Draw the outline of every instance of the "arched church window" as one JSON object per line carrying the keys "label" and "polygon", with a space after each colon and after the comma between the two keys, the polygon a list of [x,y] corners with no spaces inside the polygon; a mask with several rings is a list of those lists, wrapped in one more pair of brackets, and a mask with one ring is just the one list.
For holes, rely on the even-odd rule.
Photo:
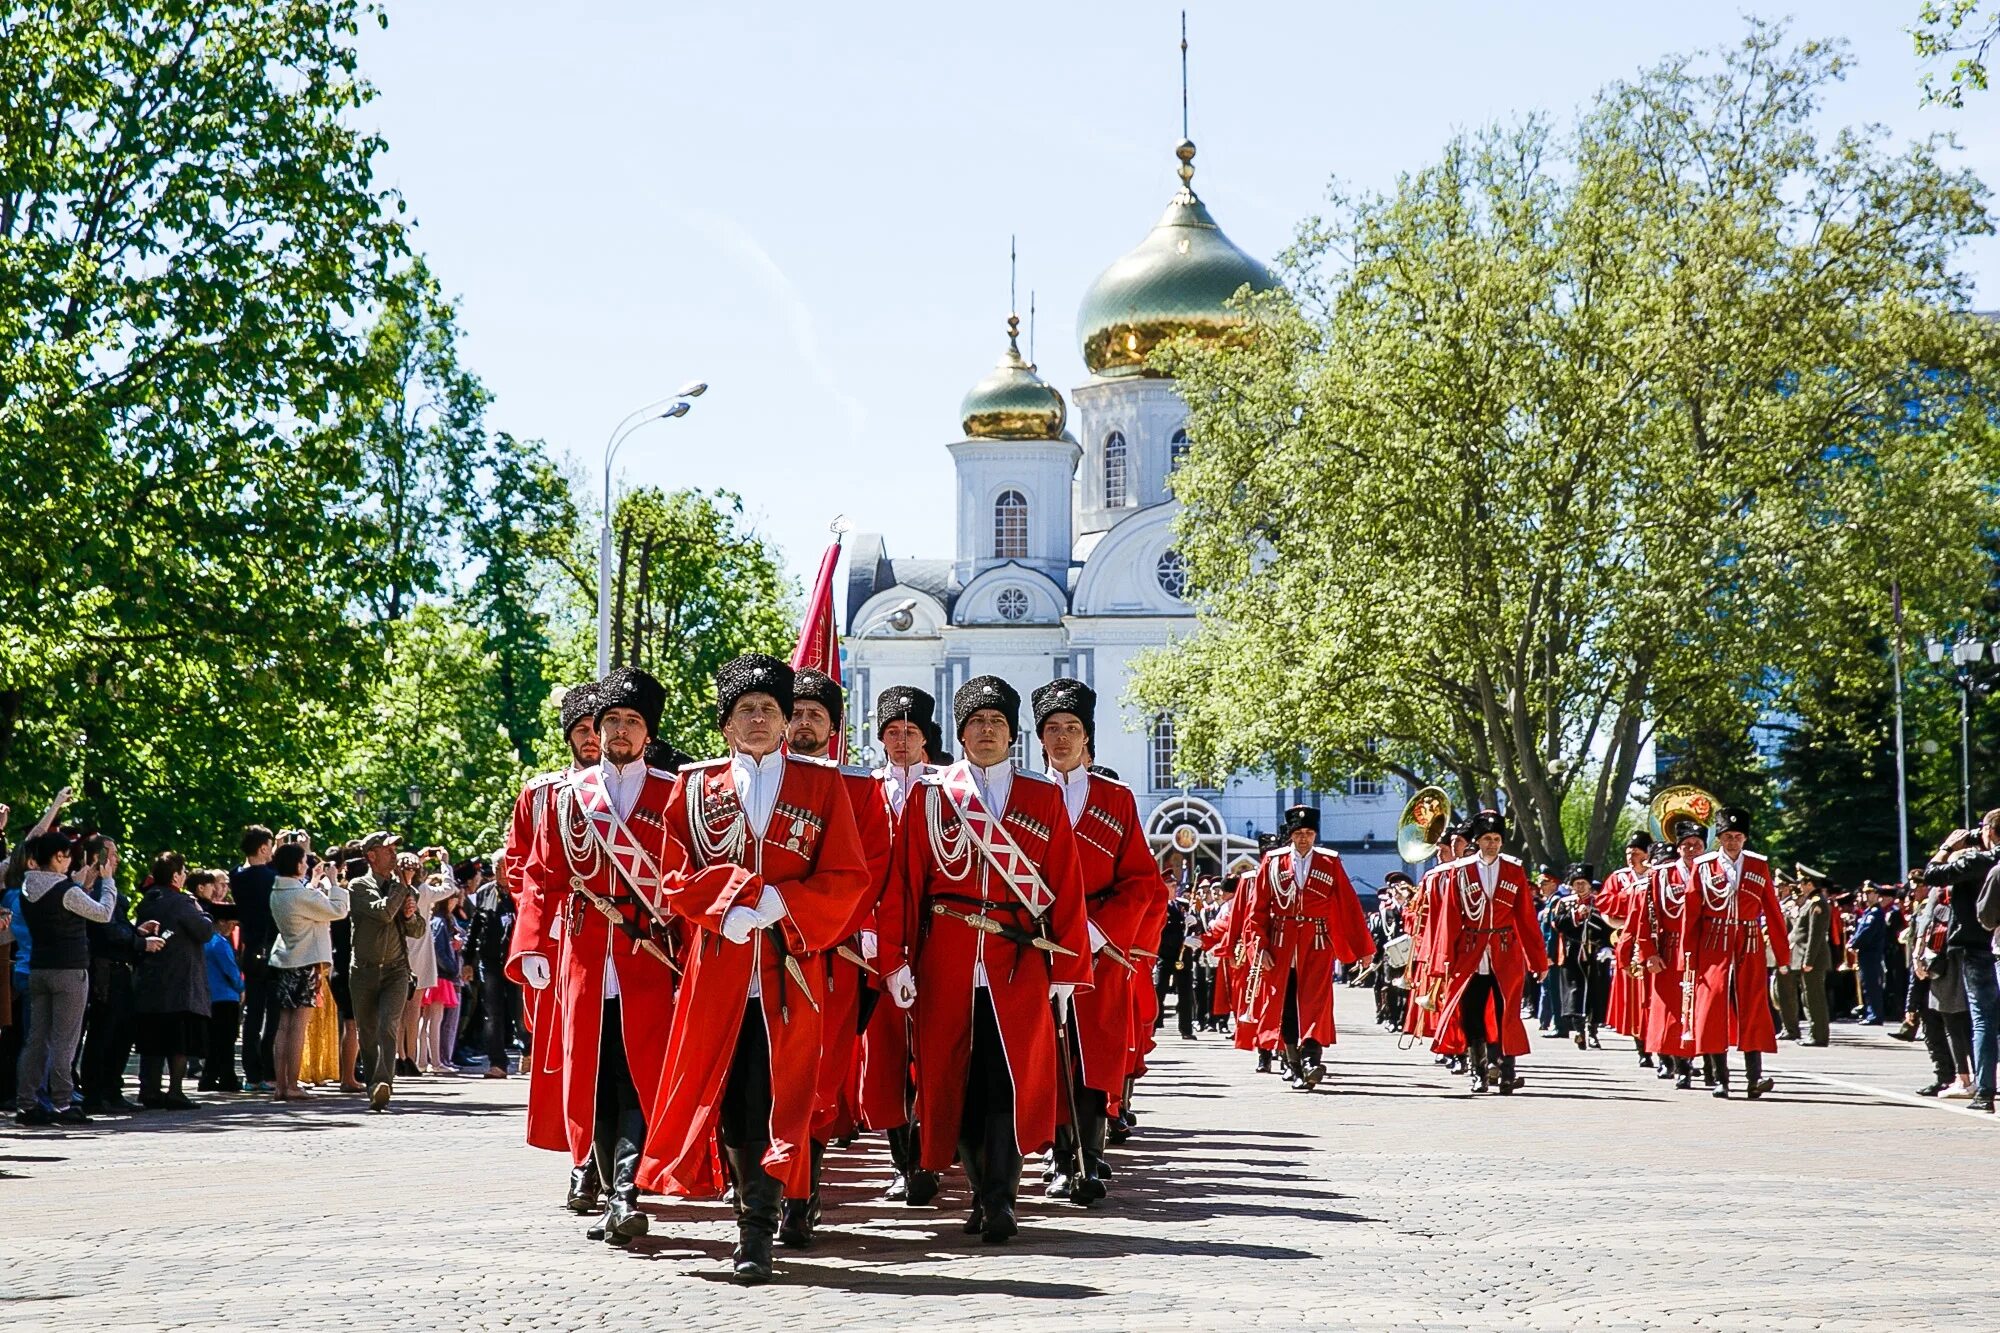
{"label": "arched church window", "polygon": [[1028,596],[1024,590],[1016,587],[1009,587],[1001,590],[997,598],[998,613],[1003,620],[1010,622],[1020,622],[1027,617],[1030,605]]}
{"label": "arched church window", "polygon": [[1173,434],[1170,441],[1170,453],[1169,472],[1177,470],[1191,450],[1191,444],[1185,429],[1177,429]]}
{"label": "arched church window", "polygon": [[1170,549],[1161,555],[1156,564],[1156,579],[1162,590],[1169,596],[1184,601],[1188,585],[1188,577],[1183,556],[1176,550]]}
{"label": "arched church window", "polygon": [[1119,508],[1127,505],[1128,475],[1127,445],[1123,433],[1115,430],[1107,435],[1104,448],[1104,503],[1107,508]]}
{"label": "arched church window", "polygon": [[1007,490],[996,499],[994,511],[994,554],[997,559],[1026,559],[1028,552],[1028,506],[1026,498],[1019,491]]}

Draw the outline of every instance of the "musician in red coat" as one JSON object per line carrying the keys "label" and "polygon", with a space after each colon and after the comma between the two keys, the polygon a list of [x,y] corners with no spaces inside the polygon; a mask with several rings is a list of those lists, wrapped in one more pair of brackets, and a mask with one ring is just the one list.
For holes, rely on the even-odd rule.
{"label": "musician in red coat", "polygon": [[[779,1243],[801,1247],[809,1245],[821,1211],[820,1176],[827,1142],[855,1132],[854,1071],[866,996],[871,1005],[880,992],[868,989],[875,949],[872,922],[886,876],[890,852],[890,822],[878,783],[866,768],[842,767],[840,773],[867,866],[867,884],[833,950],[821,955],[826,977],[814,1111],[811,1129],[812,1172],[810,1193],[804,1197],[788,1194],[782,1208]],[[785,746],[795,757],[825,759],[844,718],[844,691],[839,684],[818,670],[803,667],[795,672],[793,705]]]}
{"label": "musician in red coat", "polygon": [[1209,1012],[1211,1018],[1232,1018],[1243,968],[1234,956],[1238,933],[1236,929],[1236,909],[1241,897],[1244,879],[1255,877],[1238,875],[1230,894],[1199,938],[1201,947],[1215,963],[1216,972]]}
{"label": "musician in red coat", "polygon": [[[560,992],[549,986],[549,961],[560,952],[555,929],[561,913],[546,910],[552,897],[527,881],[526,871],[544,825],[552,818],[558,788],[578,772],[600,762],[592,684],[565,690],[559,706],[560,723],[573,759],[570,766],[531,778],[516,799],[495,873],[516,909],[504,974],[522,990],[529,1049],[524,1062],[529,1081],[525,1138],[530,1145],[550,1151],[571,1150],[565,1123],[561,1063],[561,1020],[553,1005]],[[587,1147],[581,1161],[573,1161],[565,1203],[572,1211],[585,1214],[596,1207],[602,1186]],[[531,955],[538,958],[539,985],[530,986],[519,970],[519,961]],[[507,1074],[503,1045],[500,1063],[488,1070],[488,1077]],[[559,904],[567,895],[566,884],[552,898]],[[488,1022],[504,1022],[504,1017],[488,1016]]]}
{"label": "musician in red coat", "polygon": [[1410,998],[1404,1014],[1404,1030],[1410,1037],[1432,1037],[1432,1050],[1455,1074],[1464,1072],[1464,1049],[1462,1031],[1455,1024],[1440,1033],[1437,1021],[1446,997],[1446,958],[1437,945],[1450,865],[1470,854],[1464,823],[1454,818],[1448,821],[1438,848],[1438,863],[1425,873],[1413,898],[1413,914],[1419,920],[1411,931],[1414,947],[1413,961],[1409,970]]}
{"label": "musician in red coat", "polygon": [[1695,863],[1705,850],[1705,827],[1690,818],[1679,818],[1668,831],[1673,842],[1663,840],[1652,849],[1643,898],[1635,915],[1634,952],[1645,974],[1643,1042],[1659,1061],[1658,1078],[1674,1077],[1680,1090],[1691,1088],[1692,1033],[1684,1022],[1681,935],[1688,897],[1695,881]]}
{"label": "musician in red coat", "polygon": [[1308,1092],[1323,1079],[1322,1049],[1336,1040],[1332,993],[1335,961],[1350,964],[1372,957],[1376,946],[1360,904],[1336,852],[1316,846],[1321,814],[1316,807],[1296,806],[1285,812],[1289,849],[1267,852],[1260,866],[1247,932],[1261,964],[1260,1046],[1281,1043],[1284,1062],[1296,1086]]}
{"label": "musician in red coat", "polygon": [[1447,977],[1447,997],[1438,1017],[1440,1027],[1456,1023],[1466,1043],[1473,1093],[1484,1093],[1491,1087],[1496,1071],[1490,1068],[1497,1054],[1499,1092],[1508,1094],[1524,1084],[1515,1074],[1515,1059],[1530,1048],[1521,1016],[1522,991],[1530,975],[1539,980],[1549,966],[1534,905],[1533,890],[1521,862],[1503,854],[1506,820],[1499,811],[1483,810],[1470,820],[1466,830],[1476,851],[1445,869],[1442,907],[1437,924],[1435,953]]}
{"label": "musician in red coat", "polygon": [[1635,952],[1637,919],[1649,878],[1648,861],[1653,839],[1641,829],[1632,835],[1626,847],[1626,864],[1607,875],[1598,896],[1599,911],[1618,930],[1613,945],[1612,978],[1606,1021],[1613,1031],[1634,1038],[1641,1066],[1650,1068],[1654,1064],[1643,1037],[1643,984],[1638,976]]}
{"label": "musician in red coat", "polygon": [[[867,1128],[885,1131],[894,1170],[884,1196],[917,1207],[932,1202],[940,1185],[938,1175],[919,1166],[918,1129],[909,1116],[914,1089],[910,1066],[909,1012],[890,1003],[874,1003],[860,1035],[856,1075],[859,1120]],[[891,686],[878,693],[875,714],[878,742],[883,746],[886,763],[873,774],[878,787],[876,799],[886,812],[894,846],[910,791],[944,756],[941,733],[935,720],[935,700],[926,691],[908,686]],[[868,924],[871,941],[879,950],[879,899],[876,914]],[[876,998],[882,995],[879,960],[878,974],[870,980]],[[914,916],[902,927],[905,938],[916,935]]]}
{"label": "musician in red coat", "polygon": [[942,1171],[956,1148],[976,1200],[966,1230],[994,1243],[1012,1237],[1022,1156],[1053,1144],[1058,1089],[1055,1012],[1092,979],[1087,912],[1071,827],[1059,787],[1038,775],[1015,772],[1008,755],[1018,728],[1020,697],[1007,682],[986,675],[968,680],[954,696],[954,714],[965,759],[921,781],[908,799],[878,922],[886,988],[898,1007],[914,1007],[921,1166]]}
{"label": "musician in red coat", "polygon": [[1772,1081],[1762,1073],[1762,1056],[1777,1049],[1771,1014],[1765,950],[1769,947],[1781,972],[1789,970],[1791,958],[1789,934],[1767,858],[1746,848],[1750,822],[1748,812],[1731,806],[1717,811],[1717,850],[1699,860],[1682,927],[1682,944],[1691,959],[1695,991],[1694,1040],[1697,1051],[1710,1063],[1715,1081],[1713,1096],[1727,1098],[1729,1091],[1728,1051],[1732,1046],[1743,1052],[1747,1096],[1755,1100],[1772,1089]]}
{"label": "musician in red coat", "polygon": [[[660,901],[688,871],[683,845],[669,834],[665,816],[672,777],[647,766],[642,757],[664,706],[664,689],[645,672],[622,667],[595,687],[596,724],[602,747],[601,764],[579,770],[553,789],[552,809],[537,831],[523,871],[523,894],[508,971],[537,990],[552,990],[542,1012],[555,1018],[550,1036],[558,1046],[566,1144],[575,1162],[590,1154],[608,1194],[607,1211],[588,1236],[623,1246],[649,1229],[635,1197],[640,1160],[666,1054],[675,983],[668,959],[674,947],[672,933],[662,927]],[[558,950],[553,961],[544,951],[542,921],[553,921]]]}
{"label": "musician in red coat", "polygon": [[737,873],[725,886],[668,887],[667,906],[689,933],[658,1115],[650,1127],[644,1188],[694,1197],[720,1194],[712,1156],[718,1138],[737,1192],[738,1245],[732,1259],[734,1280],[746,1285],[769,1281],[782,1195],[810,1196],[811,1137],[825,998],[824,955],[842,940],[867,889],[867,865],[840,773],[830,762],[788,756],[781,748],[793,701],[793,668],[771,656],[747,655],[724,664],[717,673],[717,709],[729,757],[683,768],[674,785],[666,822],[698,867],[729,867]]}
{"label": "musician in red coat", "polygon": [[1072,830],[1086,904],[1094,986],[1076,995],[1070,1049],[1062,1063],[1071,1079],[1080,1124],[1058,1128],[1053,1172],[1046,1195],[1091,1205],[1107,1193],[1102,1167],[1107,1134],[1109,1102],[1123,1098],[1132,1042],[1130,989],[1135,976],[1130,954],[1162,884],[1145,836],[1131,788],[1092,771],[1086,760],[1094,740],[1095,692],[1079,680],[1061,678],[1041,687],[1031,695],[1037,731],[1048,765],[1046,776],[1059,787]]}

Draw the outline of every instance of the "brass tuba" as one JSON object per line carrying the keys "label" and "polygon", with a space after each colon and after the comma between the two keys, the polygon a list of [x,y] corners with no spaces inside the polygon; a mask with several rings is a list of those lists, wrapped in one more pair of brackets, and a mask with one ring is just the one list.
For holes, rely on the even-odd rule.
{"label": "brass tuba", "polygon": [[1664,788],[1653,797],[1649,807],[1649,831],[1655,839],[1671,841],[1670,831],[1675,823],[1682,819],[1691,819],[1706,829],[1713,824],[1719,802],[1705,790],[1689,784],[1679,784]]}
{"label": "brass tuba", "polygon": [[1444,790],[1435,786],[1425,786],[1412,796],[1401,816],[1396,839],[1399,854],[1404,863],[1417,864],[1427,861],[1436,854],[1451,815],[1451,799]]}

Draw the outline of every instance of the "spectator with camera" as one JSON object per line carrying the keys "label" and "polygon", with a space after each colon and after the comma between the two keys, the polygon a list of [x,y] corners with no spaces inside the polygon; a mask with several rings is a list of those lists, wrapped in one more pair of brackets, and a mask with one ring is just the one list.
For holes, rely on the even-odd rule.
{"label": "spectator with camera", "polygon": [[140,1105],[149,1109],[190,1109],[196,1105],[183,1091],[188,1056],[203,1049],[209,1010],[205,945],[214,933],[213,922],[185,889],[188,872],[183,856],[169,850],[156,856],[137,910],[139,933],[162,943],[142,956],[134,976],[134,1025],[140,1056]]}
{"label": "spectator with camera", "polygon": [[89,1114],[136,1109],[123,1093],[124,1076],[134,1045],[134,971],[144,955],[144,939],[132,924],[131,911],[135,898],[117,888],[116,875],[121,865],[116,843],[99,833],[82,839],[78,853],[84,864],[98,867],[101,883],[110,884],[116,901],[111,920],[88,926],[91,957],[89,995],[79,1073],[83,1109]]}
{"label": "spectator with camera", "polygon": [[368,870],[350,883],[351,960],[349,980],[372,1111],[384,1111],[392,1098],[398,1045],[404,1011],[413,991],[408,942],[427,935],[416,888],[398,874],[397,836],[380,830],[367,836],[360,845]]}
{"label": "spectator with camera", "polygon": [[349,915],[350,893],[333,874],[333,863],[322,859],[314,869],[310,882],[306,877],[307,846],[302,839],[279,844],[270,863],[276,875],[271,910],[277,934],[269,956],[272,1004],[280,1013],[273,1049],[274,1101],[299,1100],[307,1095],[300,1081],[308,1024],[318,1003],[321,972],[333,962],[331,923]]}
{"label": "spectator with camera", "polygon": [[[77,877],[69,873],[78,848],[71,836],[54,828],[55,817],[71,794],[65,787],[9,862],[9,877],[21,865],[20,913],[32,943],[26,1001],[28,1014],[16,1075],[16,1121],[25,1126],[88,1123],[88,1114],[71,1102],[74,1091],[73,1066],[82,1032],[88,993],[89,924],[110,921],[117,905],[115,886],[101,882],[100,868],[86,865]],[[48,1110],[39,1103],[44,1084],[48,1091]]]}
{"label": "spectator with camera", "polygon": [[1948,888],[1950,921],[1945,940],[1949,961],[1957,964],[1970,1014],[1974,1094],[1968,1109],[1992,1113],[1994,1109],[1996,1055],[2000,1055],[2000,981],[1996,981],[1993,936],[1994,924],[2000,924],[2000,807],[1987,812],[1978,828],[1953,831],[1930,860],[1922,875],[1924,884]]}

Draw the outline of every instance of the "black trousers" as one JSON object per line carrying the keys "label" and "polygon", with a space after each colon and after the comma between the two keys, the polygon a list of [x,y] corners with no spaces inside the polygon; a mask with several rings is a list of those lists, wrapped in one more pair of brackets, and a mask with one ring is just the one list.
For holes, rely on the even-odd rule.
{"label": "black trousers", "polygon": [[132,1019],[130,980],[113,981],[109,998],[92,1001],[87,1008],[85,1036],[81,1052],[79,1088],[86,1099],[97,1102],[122,1094],[124,1074],[132,1053],[135,1037]]}
{"label": "black trousers", "polygon": [[1176,998],[1178,1027],[1182,1035],[1192,1035],[1194,1010],[1193,983],[1190,969],[1184,966],[1175,967],[1172,961],[1163,956],[1156,965],[1156,998],[1158,1005],[1158,1016],[1155,1023],[1156,1029],[1165,1023],[1165,997],[1169,988],[1173,988]]}
{"label": "black trousers", "polygon": [[1460,999],[1457,1016],[1468,1045],[1486,1045],[1497,1041],[1499,1033],[1488,1031],[1487,1018],[1489,1003],[1497,1004],[1499,998],[1495,978],[1489,974],[1476,974],[1466,983]]}
{"label": "black trousers", "polygon": [[600,1179],[608,1189],[630,1188],[645,1136],[644,1116],[626,1058],[622,1034],[622,1010],[616,997],[604,1003],[599,1047],[593,1123],[593,1150]]}
{"label": "black trousers", "polygon": [[513,1034],[516,1009],[520,1002],[519,988],[497,968],[488,968],[480,988],[484,1016],[484,1048],[490,1067],[504,1070],[510,1069],[509,1042]]}
{"label": "black trousers", "polygon": [[201,1087],[218,1090],[236,1090],[240,1085],[235,1066],[235,1046],[239,1032],[241,1006],[239,1001],[213,1001],[205,1035],[205,1050],[201,1081]]}
{"label": "black trousers", "polygon": [[1017,1188],[1021,1161],[1015,1133],[1014,1114],[1014,1088],[989,990],[975,987],[971,1046],[959,1136],[960,1157],[976,1194],[982,1199],[1012,1204]]}
{"label": "black trousers", "polygon": [[[254,957],[245,961],[243,969],[245,984],[241,1010],[243,1079],[245,1083],[275,1082],[274,1041],[282,1012],[271,1002],[272,980],[268,964]],[[371,1080],[377,1076],[371,1072]]]}
{"label": "black trousers", "polygon": [[769,1048],[761,1000],[754,998],[748,1002],[732,1058],[720,1108],[719,1135],[725,1148],[754,1154],[759,1159],[768,1145],[772,1102]]}

